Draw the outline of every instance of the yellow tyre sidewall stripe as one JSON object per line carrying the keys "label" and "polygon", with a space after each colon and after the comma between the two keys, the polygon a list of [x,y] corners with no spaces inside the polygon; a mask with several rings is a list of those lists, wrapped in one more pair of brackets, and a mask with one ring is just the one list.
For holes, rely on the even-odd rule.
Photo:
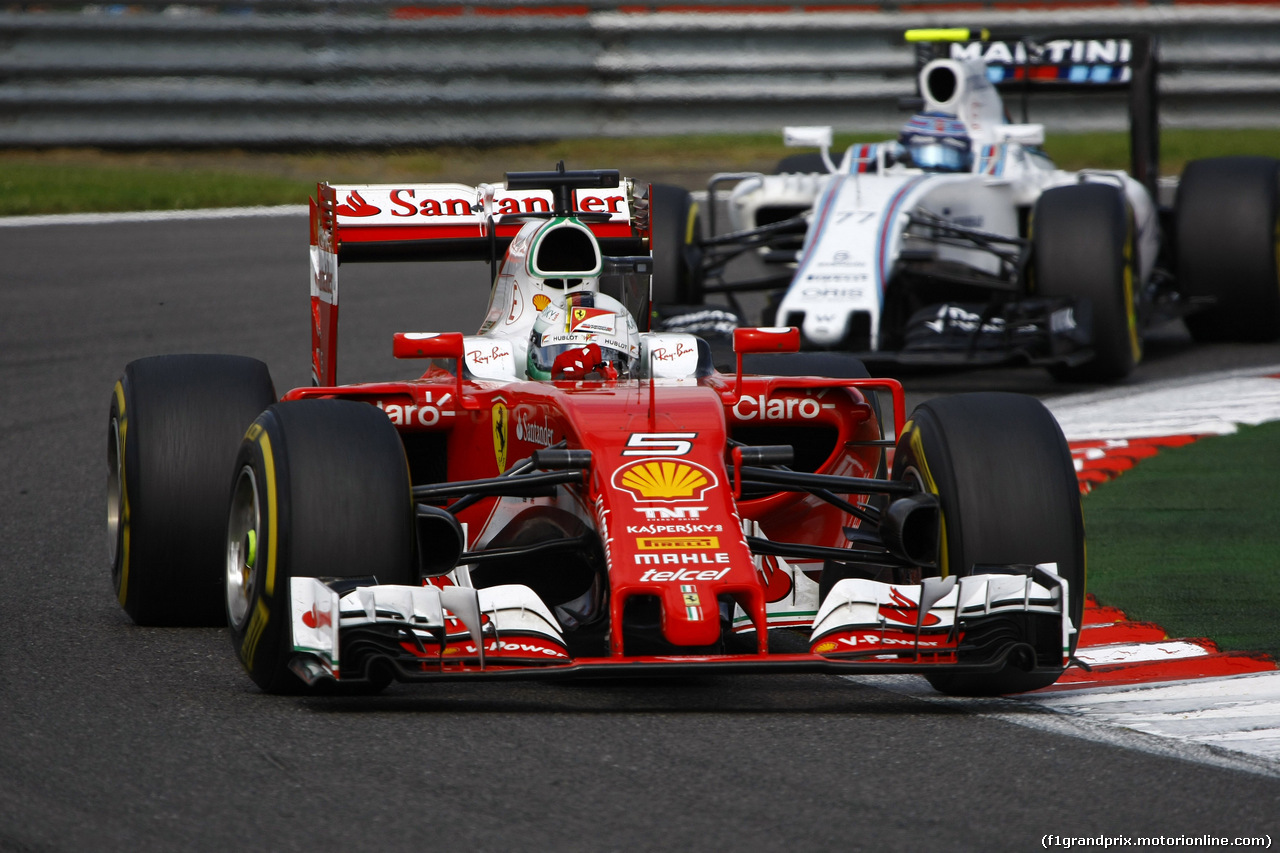
{"label": "yellow tyre sidewall stripe", "polygon": [[1141,361],[1143,350],[1142,339],[1139,332],[1134,292],[1135,236],[1132,217],[1129,215],[1127,237],[1124,249],[1123,285],[1125,305],[1125,311],[1130,348],[1135,366]]}
{"label": "yellow tyre sidewall stripe", "polygon": [[[278,552],[278,534],[279,526],[276,475],[273,449],[267,431],[258,423],[253,423],[246,434],[246,439],[256,444],[261,462],[262,481],[266,491],[265,510],[266,566],[265,580],[260,590],[255,593],[257,600],[240,646],[241,661],[252,672],[258,647],[271,615],[267,599],[274,599]],[[260,534],[258,559],[262,558]]]}
{"label": "yellow tyre sidewall stripe", "polygon": [[128,421],[126,413],[125,395],[122,381],[118,380],[114,389],[117,411],[117,419],[119,431],[118,463],[120,470],[120,528],[121,532],[119,581],[117,591],[118,602],[125,607],[128,597],[128,591],[130,556],[130,525],[131,513],[128,492],[127,459],[127,439]]}
{"label": "yellow tyre sidewall stripe", "polygon": [[[938,486],[929,466],[923,447],[923,437],[914,420],[909,420],[903,427],[902,434],[906,437],[918,470],[925,481],[924,485],[928,492],[940,498]],[[940,510],[940,541],[939,566],[941,577],[949,576],[949,562],[946,511]]]}

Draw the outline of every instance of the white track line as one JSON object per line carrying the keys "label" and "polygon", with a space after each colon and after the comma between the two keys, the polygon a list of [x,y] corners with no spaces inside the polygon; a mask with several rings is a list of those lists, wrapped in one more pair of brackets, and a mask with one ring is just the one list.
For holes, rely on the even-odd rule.
{"label": "white track line", "polygon": [[1085,689],[1023,696],[1019,700],[1095,723],[1112,725],[1148,734],[1244,753],[1273,761],[1280,776],[1280,670],[1262,673],[1157,684]]}
{"label": "white track line", "polygon": [[1076,657],[1089,666],[1102,666],[1173,660],[1206,656],[1210,653],[1205,647],[1195,642],[1182,640],[1168,640],[1156,642],[1094,646],[1077,650]]}
{"label": "white track line", "polygon": [[[1276,778],[1280,778],[1280,756],[1274,751],[1280,742],[1270,742],[1270,721],[1280,717],[1280,709],[1263,708],[1280,684],[1280,672],[1226,678],[1055,693],[1002,698],[948,698],[933,691],[922,677],[907,675],[844,676],[850,681],[925,701],[955,707],[977,715],[1042,731],[1137,751]],[[1261,709],[1258,713],[1224,714],[1219,727],[1195,733],[1185,730],[1175,731],[1168,721],[1176,720],[1177,712],[1168,710],[1182,705],[1190,712],[1212,707],[1221,709],[1242,708],[1255,704]],[[1115,705],[1116,710],[1108,710],[1108,697],[1125,693],[1127,702],[1140,703],[1148,695],[1154,701],[1145,717],[1139,718],[1134,706]],[[1090,698],[1093,704],[1071,700]]]}
{"label": "white track line", "polygon": [[187,210],[64,214],[0,217],[0,227],[22,227],[56,225],[89,225],[127,223],[143,223],[171,221],[225,219],[270,216],[306,216],[309,209],[307,205],[281,205]]}
{"label": "white track line", "polygon": [[1188,379],[1171,380],[1138,388],[1124,387],[1077,395],[1045,399],[1045,404],[1059,421],[1069,441],[1096,439],[1131,439],[1166,436],[1234,433],[1240,424],[1252,425],[1280,419],[1280,381],[1266,375],[1280,373],[1280,364],[1272,367],[1226,371]]}

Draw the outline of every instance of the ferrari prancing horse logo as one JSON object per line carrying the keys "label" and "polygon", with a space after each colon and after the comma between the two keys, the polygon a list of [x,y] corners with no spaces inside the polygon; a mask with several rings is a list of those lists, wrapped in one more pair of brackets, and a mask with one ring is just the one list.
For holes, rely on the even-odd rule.
{"label": "ferrari prancing horse logo", "polygon": [[503,474],[506,470],[508,447],[508,430],[509,410],[503,402],[496,402],[492,409],[493,441],[498,472]]}

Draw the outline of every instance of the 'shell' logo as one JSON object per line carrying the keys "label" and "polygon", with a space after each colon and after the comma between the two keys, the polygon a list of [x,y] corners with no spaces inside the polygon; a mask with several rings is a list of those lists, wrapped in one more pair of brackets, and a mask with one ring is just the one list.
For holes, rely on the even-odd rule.
{"label": "'shell' logo", "polygon": [[658,500],[667,501],[702,500],[704,493],[718,483],[716,476],[708,470],[694,463],[652,459],[639,461],[618,469],[613,478],[615,487],[630,491],[637,500],[644,501]]}

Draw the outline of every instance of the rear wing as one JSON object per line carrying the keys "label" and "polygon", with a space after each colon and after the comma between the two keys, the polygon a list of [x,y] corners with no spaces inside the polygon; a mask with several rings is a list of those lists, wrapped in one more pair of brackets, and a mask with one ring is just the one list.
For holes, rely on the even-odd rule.
{"label": "rear wing", "polygon": [[980,59],[986,64],[988,78],[1001,92],[1021,95],[1022,121],[1027,122],[1027,102],[1032,91],[1059,92],[1128,91],[1132,177],[1144,184],[1155,199],[1159,160],[1158,94],[1157,89],[1158,61],[1155,38],[1145,33],[1118,35],[1059,35],[1051,37],[999,34],[981,28],[909,30],[905,39],[916,46],[917,87],[919,70],[935,58]]}
{"label": "rear wing", "polygon": [[[501,257],[524,222],[531,217],[552,215],[557,202],[552,191],[545,189],[508,189],[500,185],[483,184],[473,187],[454,183],[341,185],[319,184],[311,206],[313,246],[318,228],[327,232],[329,246],[334,246],[339,262],[491,260]],[[622,178],[615,187],[574,190],[571,200],[572,209],[600,241],[605,254],[639,254],[647,246],[648,230],[647,186],[638,200],[632,180]]]}
{"label": "rear wing", "polygon": [[310,290],[313,319],[312,327],[313,385],[336,385],[339,264],[352,262],[484,260],[494,269],[525,222],[531,219],[574,214],[596,237],[604,254],[622,256],[649,254],[649,185],[638,185],[610,170],[560,172],[509,173],[505,185],[481,184],[475,187],[452,183],[334,185],[320,182],[310,203]]}

